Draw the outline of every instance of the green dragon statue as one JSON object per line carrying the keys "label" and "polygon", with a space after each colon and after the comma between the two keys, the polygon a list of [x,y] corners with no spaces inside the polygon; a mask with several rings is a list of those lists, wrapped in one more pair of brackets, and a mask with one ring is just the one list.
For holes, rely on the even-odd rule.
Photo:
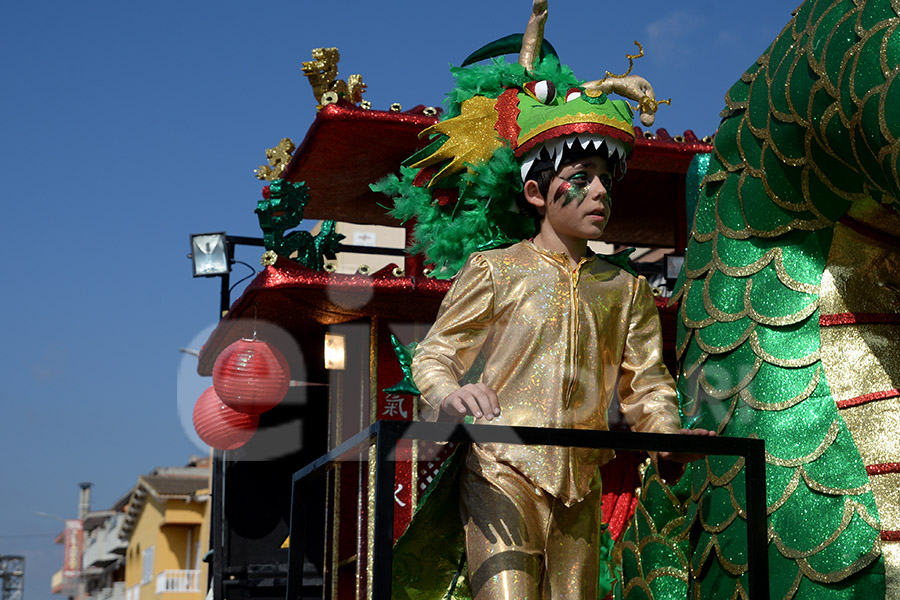
{"label": "green dragon statue", "polygon": [[[900,598],[900,326],[900,2],[889,0],[806,0],[770,47],[727,93],[725,110],[703,181],[679,290],[679,390],[685,422],[729,436],[756,436],[766,440],[770,590],[772,598]],[[625,573],[619,593],[627,598],[746,598],[747,557],[742,462],[724,456],[695,463],[676,488],[665,488],[651,469],[645,475],[641,503],[621,551]]]}
{"label": "green dragon statue", "polygon": [[309,191],[304,182],[295,183],[281,179],[275,179],[263,191],[263,199],[259,201],[255,210],[263,233],[263,241],[267,250],[294,261],[308,268],[321,271],[325,265],[325,258],[334,259],[344,235],[335,232],[335,222],[330,220],[323,221],[319,233],[313,235],[308,231],[295,229],[302,221],[304,210],[309,200]]}

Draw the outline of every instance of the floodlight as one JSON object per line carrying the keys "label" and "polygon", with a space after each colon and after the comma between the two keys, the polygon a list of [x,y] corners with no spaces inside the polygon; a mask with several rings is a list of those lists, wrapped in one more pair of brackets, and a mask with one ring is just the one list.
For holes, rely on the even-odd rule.
{"label": "floodlight", "polygon": [[227,248],[226,232],[217,233],[195,234],[190,235],[191,245],[191,253],[189,257],[193,260],[193,277],[203,277],[220,276],[228,274],[231,269]]}

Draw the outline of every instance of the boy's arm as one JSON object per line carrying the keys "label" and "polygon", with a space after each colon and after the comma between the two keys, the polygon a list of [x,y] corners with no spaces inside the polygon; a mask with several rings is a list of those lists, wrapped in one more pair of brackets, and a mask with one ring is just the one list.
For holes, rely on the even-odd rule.
{"label": "boy's arm", "polygon": [[[645,279],[640,277],[635,291],[632,303],[629,328],[622,360],[619,392],[621,409],[632,428],[641,432],[675,433],[694,435],[716,435],[704,429],[688,430],[682,428],[673,381],[662,359],[662,340],[659,317],[652,294]],[[649,453],[657,471],[665,482],[673,483],[678,480],[684,472],[684,463],[703,458],[699,455],[672,452]]]}
{"label": "boy's arm", "polygon": [[681,429],[674,383],[663,361],[660,321],[650,288],[645,279],[640,277],[633,294],[627,334],[620,369],[619,393],[621,410],[632,429],[643,432],[674,433]]}
{"label": "boy's arm", "polygon": [[418,345],[412,361],[413,378],[420,392],[420,416],[423,420],[436,421],[440,415],[442,401],[460,388],[459,381],[472,366],[488,334],[493,312],[493,284],[489,265],[482,255],[473,255],[457,277],[444,299],[435,322],[425,339]]}

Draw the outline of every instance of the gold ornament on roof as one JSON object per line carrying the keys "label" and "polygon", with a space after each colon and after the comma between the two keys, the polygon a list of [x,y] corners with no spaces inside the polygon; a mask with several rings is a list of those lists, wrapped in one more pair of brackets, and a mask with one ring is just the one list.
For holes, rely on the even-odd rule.
{"label": "gold ornament on roof", "polygon": [[258,179],[270,181],[280,178],[291,159],[295,146],[290,138],[283,138],[277,146],[266,150],[266,154],[269,164],[268,166],[262,165],[253,171]]}
{"label": "gold ornament on roof", "polygon": [[302,66],[303,73],[308,79],[312,87],[314,95],[318,103],[317,110],[328,104],[336,102],[340,97],[355,104],[362,102],[362,96],[367,86],[363,81],[360,74],[349,75],[346,81],[338,79],[338,65],[340,58],[339,50],[334,47],[329,48],[317,48],[312,50],[313,61],[303,61]]}
{"label": "gold ornament on roof", "polygon": [[275,264],[278,255],[274,251],[268,250],[261,256],[260,263],[263,266],[271,266]]}

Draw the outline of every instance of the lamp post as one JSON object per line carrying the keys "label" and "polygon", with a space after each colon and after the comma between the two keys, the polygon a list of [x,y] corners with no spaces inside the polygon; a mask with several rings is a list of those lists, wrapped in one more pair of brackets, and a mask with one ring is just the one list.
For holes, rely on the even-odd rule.
{"label": "lamp post", "polygon": [[226,314],[230,307],[230,276],[231,266],[234,262],[234,246],[240,245],[264,247],[263,239],[243,236],[230,236],[223,232],[213,232],[215,233],[190,234],[190,241],[191,252],[187,255],[192,261],[193,277],[221,277],[220,310],[220,318]]}
{"label": "lamp post", "polygon": [[[194,277],[221,277],[221,283],[219,319],[227,314],[230,307],[230,277],[231,265],[235,262],[234,249],[236,245],[264,247],[263,239],[243,236],[230,236],[223,232],[200,234],[190,234],[191,251],[188,256],[192,263]],[[210,540],[211,561],[207,586],[213,590],[213,598],[219,600],[224,597],[223,580],[223,564],[225,547],[224,515],[225,463],[223,450],[213,449],[212,474]]]}

